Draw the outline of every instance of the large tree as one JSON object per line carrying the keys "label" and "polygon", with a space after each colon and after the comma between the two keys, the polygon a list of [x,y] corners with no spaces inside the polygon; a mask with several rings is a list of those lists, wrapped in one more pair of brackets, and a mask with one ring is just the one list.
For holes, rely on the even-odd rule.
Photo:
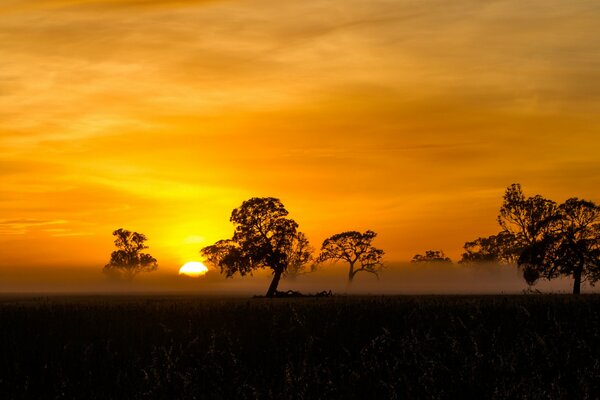
{"label": "large tree", "polygon": [[520,184],[513,184],[506,189],[498,218],[498,222],[506,234],[513,235],[515,250],[522,250],[543,240],[548,234],[552,232],[558,219],[558,207],[555,202],[538,195],[532,197],[526,198],[522,191]]}
{"label": "large tree", "polygon": [[524,249],[518,263],[529,269],[527,277],[529,283],[534,283],[538,278],[551,279],[561,276],[573,277],[573,294],[579,294],[581,290],[581,283],[586,281],[593,285],[600,279],[600,208],[592,202],[575,198],[571,198],[558,207],[558,216],[552,231],[547,233],[543,239]]}
{"label": "large tree", "polygon": [[267,268],[272,270],[273,277],[266,294],[267,298],[276,295],[278,285],[281,278],[290,268],[297,270],[308,263],[311,259],[312,250],[305,235],[298,231],[298,225],[293,219],[287,218],[288,212],[279,199],[268,197],[266,198],[253,198],[243,202],[241,206],[233,210],[230,220],[235,226],[234,233],[232,239],[221,240],[212,245],[202,249],[201,254],[206,258],[207,262],[220,268],[221,272],[230,277],[237,273],[243,276],[251,273],[256,269]]}
{"label": "large tree", "polygon": [[366,232],[362,233],[355,231],[349,231],[336,234],[326,239],[322,245],[320,254],[317,261],[320,263],[330,260],[335,261],[343,261],[349,264],[348,280],[351,284],[357,272],[366,272],[371,273],[377,276],[382,266],[382,259],[384,251],[373,246],[372,242],[378,234],[368,229]]}
{"label": "large tree", "polygon": [[517,262],[529,284],[533,284],[539,279],[553,279],[559,276],[573,277],[573,294],[579,294],[581,290],[581,283],[586,280],[592,285],[600,279],[600,207],[589,201],[572,198],[559,205],[552,201],[539,196],[526,198],[522,193],[520,185],[515,184],[507,189],[499,217],[499,221],[505,232],[515,236],[515,250],[519,255]]}
{"label": "large tree", "polygon": [[120,228],[114,231],[112,235],[116,237],[114,243],[118,250],[112,252],[109,263],[103,267],[104,273],[117,273],[124,276],[127,280],[132,281],[137,274],[144,272],[151,272],[158,269],[157,260],[149,254],[141,252],[149,247],[144,244],[147,240],[145,235]]}
{"label": "large tree", "polygon": [[535,283],[540,277],[549,257],[549,252],[544,251],[544,260],[532,254],[542,255],[542,248],[549,250],[551,242],[551,235],[554,231],[558,218],[558,205],[553,201],[538,195],[531,197],[525,197],[520,184],[513,184],[506,189],[498,218],[498,222],[502,228],[505,235],[512,237],[513,243],[513,251],[517,258],[517,264],[522,271],[524,279],[530,284]]}

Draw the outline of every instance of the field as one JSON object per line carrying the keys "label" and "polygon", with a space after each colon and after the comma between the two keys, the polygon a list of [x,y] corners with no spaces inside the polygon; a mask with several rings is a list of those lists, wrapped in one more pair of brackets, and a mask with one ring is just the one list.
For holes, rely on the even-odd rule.
{"label": "field", "polygon": [[187,296],[109,297],[1,297],[0,301],[0,399],[78,398],[83,399],[201,399],[205,398],[258,399],[474,398],[583,399],[600,397],[600,296],[525,295],[507,296],[342,297],[297,299],[212,299]]}

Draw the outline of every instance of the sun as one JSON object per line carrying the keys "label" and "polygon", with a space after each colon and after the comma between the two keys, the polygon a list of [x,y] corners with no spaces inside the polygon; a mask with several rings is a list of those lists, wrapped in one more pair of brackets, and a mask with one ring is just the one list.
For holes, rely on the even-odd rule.
{"label": "sun", "polygon": [[196,278],[205,275],[208,271],[208,269],[203,263],[194,261],[190,261],[183,265],[179,270],[179,274],[188,276]]}

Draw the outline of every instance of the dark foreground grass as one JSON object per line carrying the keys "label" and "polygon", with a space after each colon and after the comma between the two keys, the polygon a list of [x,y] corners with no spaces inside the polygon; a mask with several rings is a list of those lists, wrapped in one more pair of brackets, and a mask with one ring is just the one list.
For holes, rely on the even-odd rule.
{"label": "dark foreground grass", "polygon": [[189,297],[128,297],[6,299],[0,300],[0,399],[76,398],[81,399],[185,399],[222,398],[293,399],[456,398],[583,399],[600,397],[600,296],[531,296],[433,297],[343,297],[312,299],[242,299],[214,300]]}

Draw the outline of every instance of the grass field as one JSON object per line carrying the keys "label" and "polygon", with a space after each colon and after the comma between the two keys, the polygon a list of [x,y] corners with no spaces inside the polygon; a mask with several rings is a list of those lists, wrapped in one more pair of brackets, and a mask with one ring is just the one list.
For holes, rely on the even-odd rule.
{"label": "grass field", "polygon": [[468,398],[589,399],[600,397],[600,296],[528,295],[510,296],[339,297],[315,299],[214,299],[190,297],[5,297],[0,300],[0,399],[72,398],[85,399],[155,399],[250,398],[265,399]]}

